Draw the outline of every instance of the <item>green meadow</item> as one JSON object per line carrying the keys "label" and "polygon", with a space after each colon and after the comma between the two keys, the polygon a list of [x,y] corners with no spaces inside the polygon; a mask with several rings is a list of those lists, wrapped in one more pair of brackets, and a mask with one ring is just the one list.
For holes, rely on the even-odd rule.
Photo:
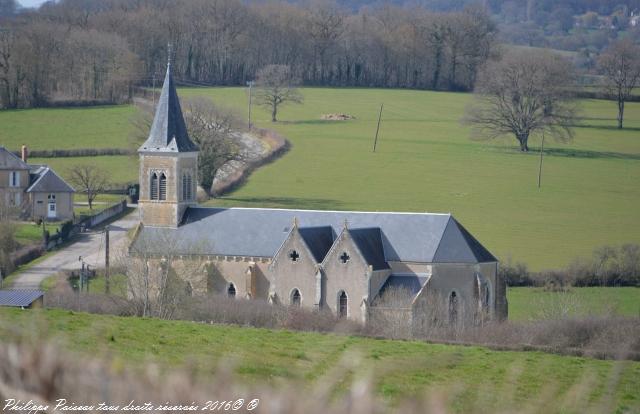
{"label": "green meadow", "polygon": [[[282,107],[278,123],[272,125],[266,111],[254,106],[253,115],[256,126],[275,129],[290,140],[293,148],[283,157],[253,173],[244,186],[220,199],[209,201],[210,205],[354,210],[451,212],[499,258],[526,262],[534,271],[564,266],[578,256],[588,256],[596,246],[640,241],[640,103],[627,104],[624,130],[615,129],[616,106],[613,102],[590,100],[581,101],[581,126],[575,129],[575,140],[565,144],[546,139],[541,189],[537,188],[540,137],[532,137],[532,153],[519,154],[512,137],[488,142],[470,140],[469,128],[459,123],[470,94],[404,90],[303,88],[305,104]],[[0,112],[0,145],[17,149],[23,142],[37,149],[88,147],[128,147],[133,107],[45,109]],[[130,157],[107,156],[90,158],[40,159],[35,161],[49,163],[63,174],[75,163],[93,162],[106,168],[114,182],[123,183],[137,178],[137,162]],[[236,108],[242,117],[246,114],[247,95],[244,88],[180,89],[181,96],[208,96],[220,105]],[[346,113],[357,117],[348,121],[321,121],[321,114]],[[381,102],[384,106],[377,151],[371,151]]]}
{"label": "green meadow", "polygon": [[11,327],[19,326],[35,338],[48,337],[59,342],[64,349],[79,356],[110,355],[114,369],[125,366],[143,370],[147,362],[156,363],[163,371],[188,365],[205,379],[222,364],[232,365],[240,379],[252,383],[268,383],[275,386],[290,381],[307,388],[328,379],[337,395],[346,391],[354,379],[371,378],[376,392],[392,404],[406,397],[422,397],[431,392],[446,392],[450,409],[455,412],[512,412],[516,411],[573,413],[596,412],[637,412],[640,408],[640,362],[601,360],[562,356],[538,352],[493,351],[485,348],[429,344],[423,342],[383,340],[341,335],[273,330],[150,319],[92,315],[61,310],[39,310],[25,311],[0,308],[0,332],[4,339],[14,332]]}
{"label": "green meadow", "polygon": [[506,292],[509,305],[509,321],[525,321],[536,320],[552,316],[558,317],[563,315],[569,317],[574,316],[578,317],[589,316],[615,315],[631,317],[640,317],[640,287],[591,287],[571,288],[566,291],[548,291],[542,288],[520,287],[509,287]]}

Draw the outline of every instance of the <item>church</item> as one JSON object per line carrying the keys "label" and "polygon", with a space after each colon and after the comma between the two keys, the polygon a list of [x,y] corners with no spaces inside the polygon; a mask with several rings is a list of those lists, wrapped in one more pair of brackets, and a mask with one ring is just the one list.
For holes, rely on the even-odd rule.
{"label": "church", "polygon": [[[224,294],[232,297],[256,300],[331,312],[337,317],[347,318],[365,323],[377,308],[400,312],[407,319],[421,319],[436,296],[447,304],[450,320],[463,312],[496,320],[506,319],[507,313],[506,284],[499,277],[497,259],[450,214],[387,212],[326,211],[264,208],[222,208],[200,207],[196,203],[198,148],[189,138],[169,64],[148,139],[139,147],[140,221],[129,250],[131,254],[157,258],[149,267],[152,273],[167,255],[177,258],[183,267],[192,262],[201,264],[181,276],[190,295]],[[382,300],[389,292],[401,292],[403,300],[390,303]]]}

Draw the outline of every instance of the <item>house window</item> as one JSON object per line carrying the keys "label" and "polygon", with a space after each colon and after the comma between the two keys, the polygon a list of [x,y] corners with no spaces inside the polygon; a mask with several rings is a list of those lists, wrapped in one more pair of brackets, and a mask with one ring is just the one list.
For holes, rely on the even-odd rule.
{"label": "house window", "polygon": [[301,296],[300,291],[296,288],[292,291],[291,296],[291,305],[294,306],[299,307],[301,303]]}
{"label": "house window", "polygon": [[167,179],[166,174],[162,173],[159,178],[159,200],[166,200],[167,190]]}
{"label": "house window", "polygon": [[230,298],[235,298],[236,294],[236,289],[233,283],[230,283],[230,284],[227,290],[227,293]]}
{"label": "house window", "polygon": [[346,293],[342,290],[338,297],[338,317],[341,318],[346,318],[348,313],[348,299]]}
{"label": "house window", "polygon": [[11,171],[9,177],[9,186],[12,187],[19,187],[20,185],[20,172],[18,171]]}
{"label": "house window", "polygon": [[56,195],[54,194],[49,194],[48,197],[49,202],[55,202],[56,198]]}
{"label": "house window", "polygon": [[299,253],[295,250],[292,250],[289,254],[291,261],[296,262],[298,261],[300,257]]}
{"label": "house window", "polygon": [[459,300],[457,295],[455,291],[450,293],[449,300],[449,322],[450,324],[454,324],[457,322],[458,318],[458,302]]}
{"label": "house window", "polygon": [[344,264],[346,264],[350,259],[350,257],[346,251],[345,252],[344,251],[340,257],[340,261]]}
{"label": "house window", "polygon": [[157,173],[153,172],[151,176],[150,185],[150,199],[153,200],[158,200],[158,177]]}

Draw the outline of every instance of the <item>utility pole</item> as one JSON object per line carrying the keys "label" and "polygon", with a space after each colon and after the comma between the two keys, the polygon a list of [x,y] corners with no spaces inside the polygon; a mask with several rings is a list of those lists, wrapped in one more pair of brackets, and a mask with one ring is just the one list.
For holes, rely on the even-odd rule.
{"label": "utility pole", "polygon": [[540,152],[539,168],[538,181],[538,188],[542,187],[541,186],[541,180],[542,168],[543,160],[544,142],[545,138],[544,131],[542,133],[542,140]]}
{"label": "utility pole", "polygon": [[375,154],[377,144],[378,136],[381,120],[382,113],[383,109],[383,102],[380,107],[379,117],[378,119],[376,132],[374,142],[373,151]]}
{"label": "utility pole", "polygon": [[107,295],[110,294],[110,276],[109,249],[110,251],[109,244],[109,228],[108,224],[105,228],[105,292]]}
{"label": "utility pole", "polygon": [[251,118],[252,98],[252,88],[256,82],[252,81],[247,81],[247,83],[246,83],[249,88],[248,112],[248,127],[250,131],[252,127]]}

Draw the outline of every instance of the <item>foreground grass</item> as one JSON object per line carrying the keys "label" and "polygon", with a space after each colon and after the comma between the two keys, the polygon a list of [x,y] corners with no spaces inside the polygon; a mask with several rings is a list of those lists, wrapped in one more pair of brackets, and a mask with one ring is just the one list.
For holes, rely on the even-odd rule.
{"label": "foreground grass", "polygon": [[[28,223],[20,223],[16,225],[16,231],[15,236],[17,241],[22,244],[28,244],[42,241],[43,237],[43,224],[39,225],[27,222]],[[54,235],[61,225],[61,222],[44,222],[45,229],[49,231],[50,235]]]}
{"label": "foreground grass", "polygon": [[628,287],[593,287],[571,288],[566,292],[555,292],[547,291],[542,288],[520,287],[511,287],[506,291],[509,304],[509,320],[516,321],[521,321],[541,319],[545,316],[560,316],[562,311],[571,316],[603,315],[608,314],[640,317],[640,288]]}
{"label": "foreground grass", "polygon": [[368,376],[374,379],[377,392],[392,402],[404,397],[417,396],[441,387],[452,390],[457,394],[452,406],[455,411],[466,412],[482,409],[517,411],[531,405],[553,412],[581,413],[585,410],[631,412],[640,409],[640,362],[607,361],[561,356],[536,352],[508,352],[492,351],[484,348],[438,345],[412,341],[379,340],[330,334],[320,334],[201,324],[185,322],[94,315],[58,310],[37,310],[27,311],[0,309],[0,329],[2,339],[10,336],[10,327],[21,326],[37,338],[44,329],[51,336],[60,339],[66,348],[87,356],[107,353],[115,358],[112,366],[131,365],[142,368],[147,361],[157,363],[164,370],[189,364],[204,376],[218,368],[221,363],[232,364],[242,379],[252,382],[266,382],[276,385],[283,381],[294,381],[309,385],[320,379],[330,379],[336,392],[346,391],[353,379]]}
{"label": "foreground grass", "polygon": [[[304,88],[305,104],[281,108],[280,123],[272,124],[266,111],[254,106],[253,119],[257,126],[276,129],[291,141],[293,149],[282,158],[254,172],[245,185],[228,196],[212,201],[211,205],[355,210],[451,212],[499,258],[526,262],[534,270],[566,266],[575,256],[589,256],[593,248],[600,245],[639,242],[640,206],[640,103],[630,103],[626,106],[624,131],[615,129],[616,107],[612,101],[582,100],[582,117],[573,142],[563,145],[547,139],[542,188],[537,188],[538,153],[539,137],[533,137],[531,154],[518,153],[513,137],[488,143],[469,140],[469,129],[459,123],[470,94],[401,90]],[[0,112],[0,144],[11,147],[26,143],[35,148],[108,147],[127,147],[131,127],[128,122],[134,110],[131,106],[75,109],[43,109]],[[77,163],[94,163],[109,171],[111,181],[121,183],[137,180],[138,162],[130,156],[105,157],[44,159],[34,161],[48,163],[66,176],[68,169]],[[220,104],[233,107],[244,115],[247,100],[245,88],[181,89],[181,96],[207,96]],[[356,116],[355,120],[340,122],[320,121],[321,114],[343,112]],[[384,111],[377,151],[373,154],[372,147],[379,106],[383,101]]]}

